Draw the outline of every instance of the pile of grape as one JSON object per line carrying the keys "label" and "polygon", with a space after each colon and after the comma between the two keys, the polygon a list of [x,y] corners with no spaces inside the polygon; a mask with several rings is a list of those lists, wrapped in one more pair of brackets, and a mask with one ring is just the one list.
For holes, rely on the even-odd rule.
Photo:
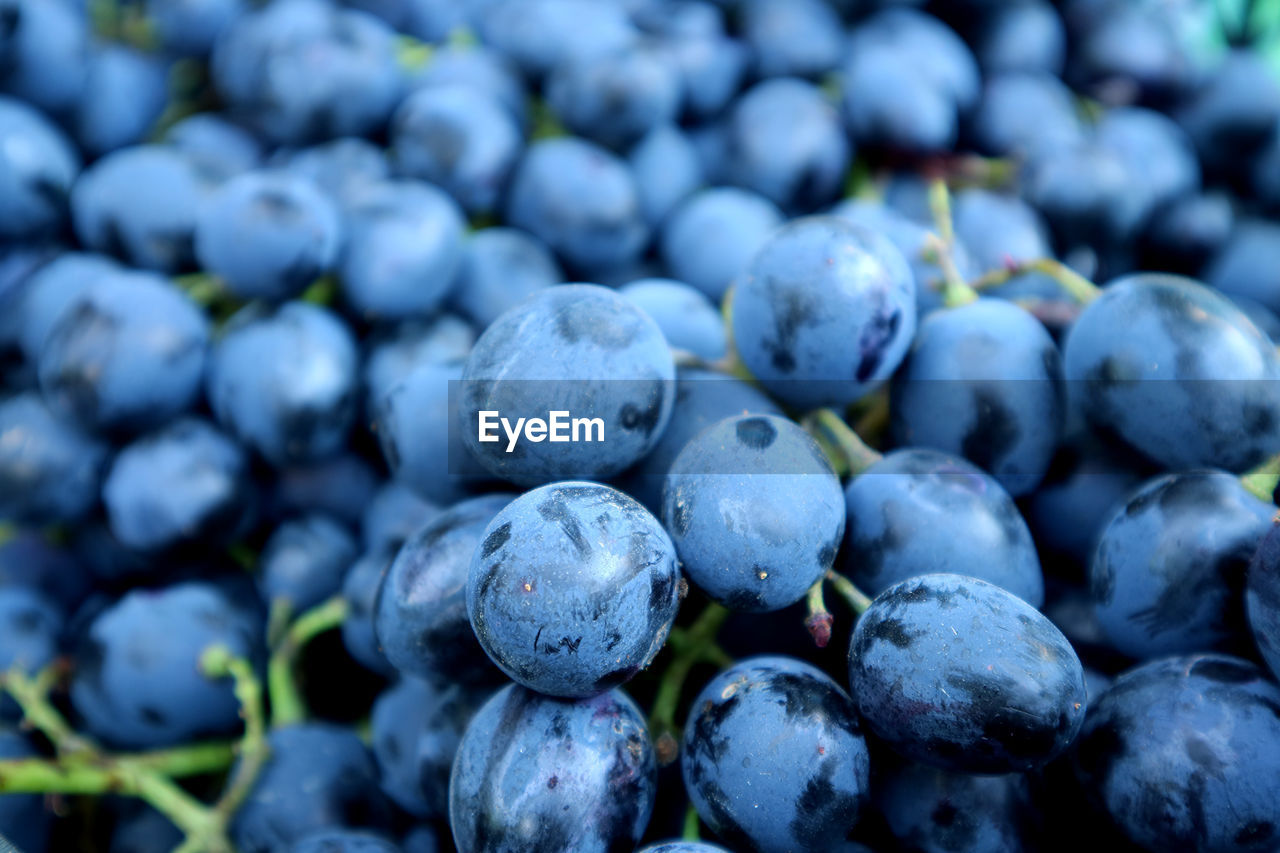
{"label": "pile of grape", "polygon": [[1276,853],[1280,843],[1280,3],[1248,0],[0,0],[0,847],[30,853],[978,853],[1103,850]]}

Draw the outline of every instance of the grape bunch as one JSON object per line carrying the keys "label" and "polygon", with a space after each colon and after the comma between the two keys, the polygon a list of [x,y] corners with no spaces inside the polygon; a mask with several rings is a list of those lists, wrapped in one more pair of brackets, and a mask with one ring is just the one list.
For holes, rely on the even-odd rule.
{"label": "grape bunch", "polygon": [[1082,850],[1280,852],[1280,6],[1258,0],[0,0],[0,849],[48,853],[1047,853]]}

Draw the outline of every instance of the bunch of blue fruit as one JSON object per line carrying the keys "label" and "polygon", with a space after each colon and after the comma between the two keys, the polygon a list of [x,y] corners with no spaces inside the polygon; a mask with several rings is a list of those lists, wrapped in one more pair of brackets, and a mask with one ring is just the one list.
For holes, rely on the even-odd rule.
{"label": "bunch of blue fruit", "polygon": [[1280,8],[1243,0],[0,0],[0,838],[26,853],[916,853],[1108,850],[1274,853],[1280,846]]}

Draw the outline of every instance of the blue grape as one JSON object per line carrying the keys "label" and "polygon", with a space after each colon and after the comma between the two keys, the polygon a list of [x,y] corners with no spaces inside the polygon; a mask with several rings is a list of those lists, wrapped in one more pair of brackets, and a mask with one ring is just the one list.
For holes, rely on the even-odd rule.
{"label": "blue grape", "polygon": [[451,507],[415,531],[400,548],[380,585],[372,617],[380,648],[389,662],[401,672],[422,678],[446,678],[460,682],[492,682],[496,673],[473,633],[467,610],[468,577],[474,554],[481,545],[487,525],[513,498],[509,495],[492,495],[465,500]]}
{"label": "blue grape", "polygon": [[[65,619],[54,602],[32,586],[0,586],[0,671],[8,672],[15,670],[34,676],[54,661],[60,651]],[[0,700],[0,718],[17,720],[23,718],[20,708],[8,695]]]}
{"label": "blue grape", "polygon": [[907,53],[889,43],[866,43],[858,39],[842,72],[844,116],[851,135],[859,145],[912,155],[924,155],[950,149],[957,141],[959,121],[953,97],[932,78],[922,65],[922,57],[917,53]]}
{"label": "blue grape", "polygon": [[177,55],[202,57],[207,55],[217,40],[246,10],[245,0],[144,0],[147,16],[154,25],[156,37],[163,47]]}
{"label": "blue grape", "polygon": [[312,462],[295,464],[275,472],[272,493],[268,499],[271,519],[279,520],[310,513],[328,514],[352,529],[359,525],[378,488],[378,475],[366,460],[352,452],[344,452]]}
{"label": "blue grape", "polygon": [[526,124],[528,109],[528,96],[518,70],[505,54],[480,45],[463,46],[446,44],[436,47],[429,62],[413,74],[410,84],[415,90],[435,86],[464,85],[485,91],[505,107],[522,129]]}
{"label": "blue grape", "polygon": [[1280,673],[1280,547],[1280,538],[1274,521],[1272,527],[1261,540],[1249,564],[1245,592],[1247,622],[1263,659],[1274,676]]}
{"label": "blue grape", "polygon": [[778,610],[801,599],[810,586],[831,570],[844,530],[845,516],[839,481],[815,441],[791,421],[772,415],[737,415],[714,424],[689,441],[672,463],[663,495],[663,518],[689,579],[713,599],[737,611],[760,612]]}
{"label": "blue grape", "polygon": [[432,186],[416,182],[397,181],[366,188],[359,198],[347,206],[348,238],[338,269],[344,298],[356,314],[369,319],[399,319],[428,316],[443,304],[453,286],[461,255],[464,220],[460,208],[447,194]]}
{"label": "blue grape", "polygon": [[267,736],[270,756],[241,807],[236,811],[230,826],[230,838],[241,853],[276,853],[318,831],[343,828],[378,830],[390,829],[391,807],[378,785],[378,769],[369,750],[352,731],[330,724],[306,723],[275,729]]}
{"label": "blue grape", "polygon": [[1086,697],[1082,665],[1068,641],[1052,623],[1022,599],[985,581],[953,574],[933,574],[905,580],[881,592],[856,624],[849,652],[850,690],[870,731],[905,757],[945,769],[976,773],[1007,773],[1042,766],[1070,745],[1083,722]]}
{"label": "blue grape", "polygon": [[728,853],[723,847],[699,841],[675,841],[673,842],[662,842],[642,848],[638,853]]}
{"label": "blue grape", "polygon": [[[569,478],[600,479],[622,472],[656,445],[670,416],[674,393],[675,361],[655,321],[618,293],[594,285],[571,285],[542,290],[489,325],[467,358],[458,395],[459,426],[468,450],[494,475],[528,486]],[[513,423],[520,417],[546,417],[550,411],[567,411],[572,418],[598,417],[604,424],[592,441],[560,443],[518,442],[508,454],[509,441],[479,442],[480,411],[495,411]]]}
{"label": "blue grape", "polygon": [[247,453],[234,441],[203,419],[183,418],[124,447],[115,457],[103,485],[103,499],[111,531],[120,543],[135,550],[152,551],[174,547],[185,541],[225,542],[242,532],[254,504]]}
{"label": "blue grape", "polygon": [[213,83],[230,110],[271,142],[293,144],[323,141],[341,136],[366,134],[382,126],[390,115],[401,92],[401,74],[396,65],[392,31],[374,17],[316,0],[283,0],[240,17],[215,43],[210,66]]}
{"label": "blue grape", "polygon": [[288,302],[269,314],[248,307],[232,319],[212,353],[207,381],[208,399],[219,421],[240,440],[277,466],[318,459],[336,452],[345,441],[356,409],[357,355],[351,333],[337,317],[321,307],[299,302]]}
{"label": "blue grape", "polygon": [[1044,602],[1044,582],[1035,546],[1027,526],[1009,494],[992,477],[962,459],[923,447],[896,450],[852,478],[845,490],[846,519],[843,561],[847,573],[862,590],[873,596],[899,581],[920,575],[947,572],[975,577],[1006,589],[1038,609]]}
{"label": "blue grape", "polygon": [[776,206],[763,196],[737,188],[711,188],[694,193],[675,209],[664,226],[661,241],[661,256],[674,277],[697,288],[718,303],[738,275],[743,272],[756,252],[765,242],[769,234],[782,224],[783,216]]}
{"label": "blue grape", "polygon": [[1095,128],[1095,139],[1101,147],[1114,153],[1119,157],[1126,172],[1129,191],[1123,199],[1127,230],[1131,232],[1148,219],[1157,207],[1200,189],[1201,169],[1190,140],[1182,129],[1169,118],[1156,111],[1135,107],[1110,109]]}
{"label": "blue grape", "polygon": [[1077,783],[1098,810],[1132,843],[1148,850],[1261,851],[1274,849],[1280,820],[1280,755],[1274,746],[1280,734],[1280,690],[1252,663],[1224,655],[1205,654],[1157,660],[1127,671],[1092,702],[1071,761]]}
{"label": "blue grape", "polygon": [[881,11],[863,22],[854,32],[850,51],[866,50],[873,46],[889,46],[902,54],[913,57],[919,73],[943,91],[958,110],[966,110],[976,102],[979,96],[980,76],[976,62],[968,47],[956,33],[933,16],[914,9],[890,8]]}
{"label": "blue grape", "polygon": [[419,528],[442,512],[439,506],[420,497],[404,483],[394,480],[390,480],[381,485],[363,514],[360,526],[364,548],[368,551],[396,551]]}
{"label": "blue grape", "polygon": [[489,523],[472,560],[466,587],[466,602],[471,624],[483,649],[508,676],[527,687],[553,696],[580,697],[597,695],[625,682],[650,664],[662,646],[677,614],[681,586],[675,548],[657,520],[637,502],[607,485],[570,481],[533,489],[508,504]]}
{"label": "blue grape", "polygon": [[85,289],[58,318],[43,344],[38,365],[41,388],[52,405],[95,429],[135,431],[157,426],[188,409],[199,397],[205,366],[210,323],[195,304],[167,280],[145,272],[122,272],[104,277]]}
{"label": "blue grape", "polygon": [[996,156],[1019,155],[1026,157],[1038,156],[1083,142],[1086,134],[1076,110],[1072,92],[1056,76],[1040,73],[1011,73],[993,74],[986,82],[971,122],[971,134],[976,147],[984,153]]}
{"label": "blue grape", "polygon": [[364,139],[355,137],[345,137],[292,151],[279,152],[274,160],[286,169],[312,181],[335,201],[345,206],[358,202],[367,191],[378,191],[384,181],[391,177],[391,166],[383,149]]}
{"label": "blue grape", "polygon": [[1205,271],[1205,282],[1233,299],[1244,297],[1253,299],[1273,311],[1280,309],[1280,295],[1269,272],[1280,260],[1280,225],[1266,220],[1244,220],[1235,224]]}
{"label": "blue grape", "polygon": [[0,543],[0,589],[17,587],[29,589],[53,605],[64,615],[71,615],[92,593],[95,579],[89,567],[75,557],[69,548],[55,544],[38,531],[19,530]]}
{"label": "blue grape", "polygon": [[504,211],[507,223],[532,233],[553,249],[570,268],[590,274],[626,266],[638,258],[649,238],[634,178],[624,162],[593,143],[571,137],[542,140],[531,145],[512,176]]}
{"label": "blue grape", "polygon": [[6,439],[0,446],[0,518],[39,524],[77,521],[85,516],[96,504],[108,447],[75,423],[52,412],[37,393],[27,392],[0,402],[0,432]]}
{"label": "blue grape", "polygon": [[114,151],[85,170],[71,191],[70,203],[76,234],[86,248],[116,257],[133,266],[170,274],[188,271],[194,264],[194,232],[198,210],[215,183],[199,171],[196,160],[175,148],[157,145],[139,145]]}
{"label": "blue grape", "polygon": [[36,110],[16,99],[0,96],[0,235],[9,240],[38,238],[56,235],[66,222],[68,197],[81,166],[79,154],[60,130]]}
{"label": "blue grape", "polygon": [[322,515],[312,515],[284,523],[275,530],[265,544],[258,561],[263,598],[269,602],[288,601],[294,614],[305,611],[338,593],[347,570],[357,557],[356,543],[347,530],[333,520]]}
{"label": "blue grape", "polygon": [[684,86],[685,114],[695,118],[706,118],[721,113],[735,97],[747,74],[751,59],[751,52],[745,43],[720,33],[705,33],[701,35],[674,38],[668,43],[674,63],[680,72]]}
{"label": "blue grape", "polygon": [[250,172],[231,179],[212,193],[199,213],[195,230],[195,251],[203,269],[217,276],[232,293],[240,297],[282,301],[297,296],[317,278],[330,270],[337,257],[342,238],[341,222],[336,206],[313,184],[288,172]]}
{"label": "blue grape", "polygon": [[1044,0],[1032,0],[1015,4],[994,6],[991,13],[981,25],[981,32],[975,48],[976,58],[985,74],[992,74],[1011,72],[1040,72],[1057,75],[1061,73],[1067,49],[1067,32],[1062,17],[1054,5]]}
{"label": "blue grape", "polygon": [[508,109],[495,97],[468,85],[436,85],[417,90],[401,103],[393,118],[391,130],[393,152],[399,174],[433,183],[450,193],[469,214],[482,214],[495,210],[523,146],[520,127]]}
{"label": "blue grape", "polygon": [[596,54],[563,62],[552,69],[545,84],[547,103],[569,130],[613,148],[625,148],[654,128],[678,118],[681,94],[678,72],[658,48],[641,43],[616,52]]}
{"label": "blue grape", "polygon": [[719,312],[703,293],[688,285],[669,279],[640,279],[618,289],[620,293],[638,306],[656,322],[673,350],[688,352],[708,362],[717,361],[726,355],[727,344],[724,325]]}
{"label": "blue grape", "polygon": [[844,50],[841,23],[834,9],[820,0],[752,0],[741,5],[743,37],[753,52],[755,70],[762,77],[791,76],[805,77],[818,76],[835,68]]}
{"label": "blue grape", "polygon": [[688,135],[674,125],[662,124],[653,128],[633,145],[628,156],[630,167],[635,176],[640,205],[647,223],[653,229],[659,229],[672,211],[704,182],[703,170],[694,145]]}
{"label": "blue grape", "polygon": [[473,232],[465,243],[451,300],[453,306],[482,330],[486,328],[501,315],[541,289],[560,283],[564,280],[564,274],[554,256],[540,240],[518,229],[495,227]]}
{"label": "blue grape", "polygon": [[366,358],[364,368],[364,383],[368,406],[372,410],[387,392],[416,368],[424,363],[443,365],[464,360],[474,343],[476,332],[468,322],[452,314],[439,313],[426,320],[410,320],[372,334],[366,340]]}
{"label": "blue grape", "polygon": [[833,201],[840,190],[851,156],[850,144],[835,110],[813,84],[793,78],[774,78],[759,83],[741,96],[732,108],[728,121],[728,139],[727,166],[730,183],[758,192],[786,211],[804,210]]}
{"label": "blue grape", "polygon": [[656,763],[642,714],[629,697],[617,690],[573,703],[542,696],[513,684],[494,695],[475,715],[461,741],[450,781],[450,823],[459,853],[547,853],[558,851],[590,853],[627,849],[638,842],[649,819],[655,797]]}
{"label": "blue grape", "polygon": [[1276,507],[1251,495],[1236,478],[1222,471],[1194,471],[1163,475],[1143,484],[1112,516],[1100,536],[1090,569],[1090,584],[1099,622],[1110,643],[1124,654],[1142,659],[1207,650],[1233,650],[1248,640],[1241,596],[1247,565],[1267,529]]}
{"label": "blue grape", "polygon": [[1066,398],[1060,352],[1044,326],[1028,312],[1007,301],[989,298],[930,314],[921,321],[910,350],[891,386],[891,429],[896,444],[928,447],[959,455],[992,474],[1015,497],[1033,492],[1045,475],[1059,443],[1065,418]]}
{"label": "blue grape", "polygon": [[77,667],[70,688],[71,703],[89,733],[108,744],[123,748],[142,749],[171,746],[201,737],[227,734],[239,726],[239,705],[229,680],[209,678],[201,672],[199,661],[206,648],[223,645],[234,655],[261,660],[262,618],[251,606],[231,601],[225,592],[208,583],[184,582],[155,591],[135,590],[96,615],[76,644]]}
{"label": "blue grape", "polygon": [[1193,277],[1204,271],[1206,283],[1221,288],[1228,275],[1222,275],[1231,265],[1224,258],[1237,257],[1242,262],[1229,274],[1231,278],[1249,282],[1253,274],[1252,262],[1243,254],[1225,253],[1209,267],[1209,262],[1222,252],[1231,239],[1236,223],[1236,214],[1231,198],[1221,190],[1190,194],[1175,200],[1154,212],[1143,233],[1143,265]]}
{"label": "blue grape", "polygon": [[672,463],[687,443],[705,428],[733,415],[754,414],[781,415],[782,410],[754,386],[736,378],[697,368],[678,368],[672,416],[658,444],[639,462],[616,481],[619,488],[639,501],[657,515],[662,513],[662,495]]}
{"label": "blue grape", "polygon": [[374,406],[373,418],[382,453],[392,474],[424,498],[442,504],[453,503],[484,482],[483,472],[467,450],[466,438],[461,434],[462,426],[456,422],[459,393],[457,385],[463,378],[463,365],[455,361],[443,364],[423,363],[385,391]]}
{"label": "blue grape", "polygon": [[638,33],[622,5],[597,3],[593,0],[499,0],[480,21],[480,36],[484,42],[512,60],[527,77],[540,77],[562,62],[604,54],[629,46],[636,40]]}
{"label": "blue grape", "polygon": [[84,86],[79,96],[72,125],[75,137],[81,149],[90,155],[99,156],[124,147],[146,141],[148,134],[164,112],[169,95],[168,79],[170,64],[165,59],[129,47],[108,43],[93,46],[88,57]]}
{"label": "blue grape", "polygon": [[387,660],[376,635],[374,620],[377,597],[385,574],[396,552],[389,550],[368,550],[347,571],[343,583],[341,593],[348,606],[348,612],[341,626],[343,644],[349,655],[367,670],[390,677],[395,675],[396,671]]}
{"label": "blue grape", "polygon": [[1026,814],[1028,797],[1022,778],[1016,774],[990,776],[955,772],[916,763],[878,765],[872,788],[873,799],[896,841],[905,849],[927,853],[1018,853],[1028,847],[1034,837]]}
{"label": "blue grape", "polygon": [[1034,208],[1019,198],[976,188],[961,191],[953,198],[953,215],[956,238],[968,250],[974,268],[980,271],[996,270],[1007,264],[1052,257],[1053,253],[1047,226]]}
{"label": "blue grape", "polygon": [[1079,315],[1064,345],[1064,371],[1073,395],[1092,424],[1111,432],[1152,460],[1171,468],[1219,467],[1234,471],[1246,469],[1280,450],[1280,367],[1274,345],[1224,297],[1191,280],[1155,274],[1137,274],[1112,283]]}
{"label": "blue grape", "polygon": [[85,82],[90,33],[86,16],[77,13],[73,5],[42,0],[4,0],[0,7],[7,22],[0,47],[5,57],[4,69],[0,74],[0,89],[50,113],[64,112],[73,106]]}
{"label": "blue grape", "polygon": [[907,352],[916,329],[916,288],[910,270],[898,250],[883,236],[832,217],[812,217],[796,220],[774,233],[756,255],[734,291],[731,334],[745,367],[776,397],[796,407],[846,404],[863,396],[891,375]]}
{"label": "blue grape", "polygon": [[224,179],[255,169],[262,163],[264,154],[262,145],[253,135],[218,113],[205,112],[194,114],[175,123],[166,131],[163,138],[166,143],[178,149],[194,162],[202,172]]}
{"label": "blue grape", "polygon": [[419,819],[447,817],[450,773],[458,747],[468,723],[484,697],[467,691],[457,685],[440,686],[406,676],[381,694],[374,704],[371,717],[371,746],[379,767],[381,783],[385,792],[399,807]]}
{"label": "blue grape", "polygon": [[1263,58],[1247,50],[1235,49],[1226,53],[1213,70],[1202,79],[1176,114],[1179,123],[1191,138],[1203,163],[1211,170],[1229,172],[1233,169],[1245,169],[1252,158],[1262,147],[1280,118],[1280,86]]}
{"label": "blue grape", "polygon": [[827,850],[850,834],[868,797],[870,761],[853,700],[828,676],[807,663],[789,657],[764,656],[738,662],[708,683],[694,700],[685,730],[682,759],[683,778],[693,806],[718,835],[737,849],[769,851]]}
{"label": "blue grape", "polygon": [[1082,87],[1125,87],[1132,99],[1158,103],[1186,98],[1189,89],[1199,76],[1187,45],[1173,20],[1148,6],[1116,6],[1112,14],[1099,17],[1074,47],[1071,77]]}

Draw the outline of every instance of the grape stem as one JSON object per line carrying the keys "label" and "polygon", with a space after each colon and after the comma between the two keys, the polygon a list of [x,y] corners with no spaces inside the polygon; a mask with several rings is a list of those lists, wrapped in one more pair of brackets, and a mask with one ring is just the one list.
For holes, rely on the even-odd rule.
{"label": "grape stem", "polygon": [[272,715],[271,720],[272,727],[280,727],[303,721],[307,715],[306,705],[295,677],[295,667],[304,648],[316,636],[340,626],[348,614],[348,604],[342,596],[338,595],[300,615],[286,631],[281,641],[273,650],[268,663],[267,680]]}
{"label": "grape stem", "polygon": [[825,450],[829,450],[833,444],[836,456],[832,466],[839,472],[843,471],[855,476],[861,473],[881,459],[882,455],[867,445],[855,431],[851,429],[835,411],[824,408],[815,411],[805,418],[805,428],[822,444],[826,444]]}
{"label": "grape stem", "polygon": [[699,814],[691,802],[687,807],[682,834],[682,840],[692,842],[696,842],[701,839],[700,832]]}
{"label": "grape stem", "polygon": [[109,754],[88,738],[76,733],[49,700],[49,693],[66,671],[62,663],[55,662],[32,678],[15,667],[3,676],[3,688],[20,706],[25,724],[40,730],[51,742],[59,754],[54,758],[29,758],[0,760],[0,793],[67,794],[103,795],[108,793],[139,797],[170,819],[184,834],[185,840],[179,849],[191,853],[234,853],[225,833],[225,821],[175,783],[172,779],[223,771],[232,763],[234,752],[232,743],[203,743],[139,754]]}
{"label": "grape stem", "polygon": [[1066,265],[1052,258],[1038,258],[1019,262],[1010,262],[1000,269],[990,271],[971,282],[970,287],[978,292],[1002,285],[1023,275],[1034,272],[1042,274],[1050,278],[1060,285],[1072,298],[1082,305],[1086,305],[1094,300],[1102,292],[1098,286]]}
{"label": "grape stem", "polygon": [[221,796],[214,805],[213,812],[222,826],[227,827],[236,811],[247,797],[270,754],[266,736],[266,718],[262,685],[248,660],[233,656],[226,647],[218,646],[206,651],[201,660],[202,669],[208,677],[232,677],[235,694],[240,704],[245,730],[238,749],[240,760],[235,766]]}
{"label": "grape stem", "polygon": [[716,644],[715,637],[730,613],[727,609],[716,603],[711,603],[688,629],[674,627],[667,640],[675,654],[661,678],[650,718],[650,730],[657,746],[659,760],[664,766],[671,763],[678,755],[677,735],[679,730],[675,723],[677,709],[685,682],[692,668],[699,663],[708,663],[720,668],[732,665],[732,659]]}
{"label": "grape stem", "polygon": [[825,576],[811,586],[806,597],[806,602],[808,615],[805,621],[805,625],[818,648],[825,648],[830,642],[834,617],[826,608],[823,592]]}
{"label": "grape stem", "polygon": [[954,260],[955,237],[949,190],[945,179],[937,178],[930,183],[928,195],[930,209],[935,223],[935,233],[927,236],[922,253],[925,260],[937,266],[943,275],[943,299],[945,307],[956,307],[970,303],[980,298],[978,293],[965,282]]}
{"label": "grape stem", "polygon": [[1240,477],[1240,481],[1245,489],[1266,503],[1273,503],[1275,490],[1280,483],[1280,455],[1272,457],[1265,462]]}
{"label": "grape stem", "polygon": [[835,590],[846,602],[855,613],[860,616],[868,609],[873,601],[847,578],[833,570],[828,570],[825,577]]}

